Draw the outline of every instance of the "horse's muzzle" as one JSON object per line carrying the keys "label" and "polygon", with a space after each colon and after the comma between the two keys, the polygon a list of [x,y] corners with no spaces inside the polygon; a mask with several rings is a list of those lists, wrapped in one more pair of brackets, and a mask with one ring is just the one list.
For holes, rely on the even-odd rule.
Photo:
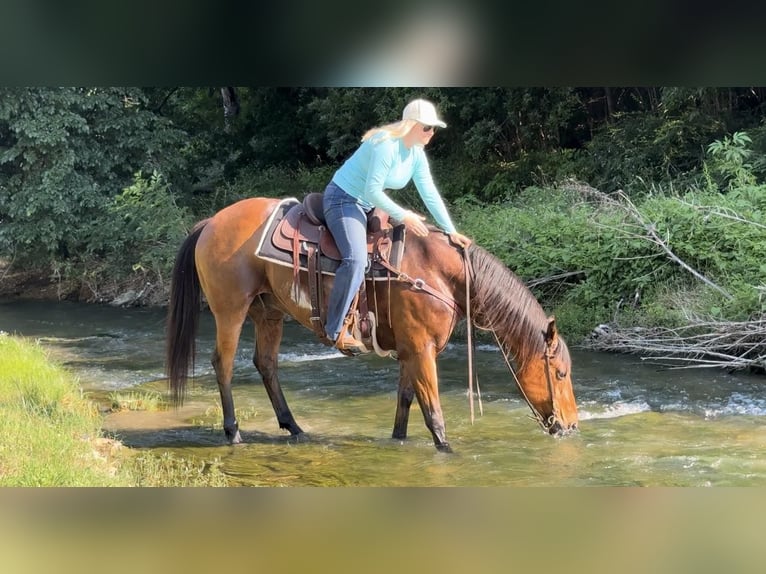
{"label": "horse's muzzle", "polygon": [[560,437],[566,436],[578,430],[577,423],[573,423],[566,427],[558,421],[554,421],[548,429],[547,429],[550,435]]}

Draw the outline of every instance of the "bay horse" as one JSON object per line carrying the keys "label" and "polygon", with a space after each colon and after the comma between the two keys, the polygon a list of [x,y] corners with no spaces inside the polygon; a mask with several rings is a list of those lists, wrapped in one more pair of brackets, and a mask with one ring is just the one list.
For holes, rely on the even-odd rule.
{"label": "bay horse", "polygon": [[[418,277],[417,281],[394,280],[386,283],[367,281],[368,299],[381,302],[376,335],[381,348],[395,351],[399,366],[398,394],[392,438],[406,439],[410,407],[416,397],[437,450],[451,452],[439,397],[436,358],[445,347],[460,314],[466,315],[466,289],[468,283],[471,323],[478,328],[493,331],[517,385],[538,423],[551,435],[565,435],[577,428],[578,416],[571,378],[571,360],[565,341],[559,336],[554,319],[546,314],[526,285],[498,259],[474,243],[464,250],[450,243],[448,236],[433,227],[427,237],[408,236],[401,268],[401,277]],[[278,376],[278,354],[286,314],[310,330],[312,314],[303,280],[297,290],[293,284],[293,270],[255,256],[256,247],[279,200],[272,198],[250,198],[233,203],[195,226],[180,247],[173,270],[167,322],[166,365],[170,391],[176,405],[182,404],[189,370],[194,364],[196,330],[203,292],[215,320],[216,341],[212,359],[221,399],[225,437],[232,444],[241,442],[231,389],[234,358],[243,324],[249,316],[255,327],[254,365],[259,372],[280,427],[297,436],[302,432],[284,398]],[[329,293],[333,276],[324,275],[324,293]],[[515,374],[508,357],[516,364]]]}

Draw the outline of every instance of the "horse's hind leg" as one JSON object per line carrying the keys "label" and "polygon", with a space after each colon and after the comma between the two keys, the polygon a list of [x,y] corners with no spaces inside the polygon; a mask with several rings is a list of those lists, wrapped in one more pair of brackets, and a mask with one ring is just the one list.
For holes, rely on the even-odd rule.
{"label": "horse's hind leg", "polygon": [[216,345],[211,361],[215,371],[220,394],[223,413],[223,427],[227,438],[231,445],[242,442],[235,415],[231,386],[233,371],[233,365],[244,316],[223,321],[221,316],[215,314],[216,324]]}
{"label": "horse's hind leg", "polygon": [[303,432],[296,422],[288,406],[280,385],[278,377],[278,353],[283,333],[284,314],[277,309],[265,307],[262,300],[257,299],[248,313],[255,324],[255,352],[253,358],[253,363],[261,375],[263,383],[273,407],[280,428],[286,429],[293,435],[297,435]]}

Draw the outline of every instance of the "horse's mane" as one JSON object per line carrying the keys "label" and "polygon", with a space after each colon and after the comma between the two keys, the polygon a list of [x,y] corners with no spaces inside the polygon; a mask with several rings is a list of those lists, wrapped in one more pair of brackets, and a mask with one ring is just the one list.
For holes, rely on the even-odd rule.
{"label": "horse's mane", "polygon": [[543,334],[547,325],[547,316],[537,300],[522,280],[497,258],[479,246],[473,244],[466,250],[473,270],[471,281],[471,303],[473,307],[474,323],[477,328],[495,331],[501,343],[513,356],[520,370],[529,357],[543,352],[544,343]]}

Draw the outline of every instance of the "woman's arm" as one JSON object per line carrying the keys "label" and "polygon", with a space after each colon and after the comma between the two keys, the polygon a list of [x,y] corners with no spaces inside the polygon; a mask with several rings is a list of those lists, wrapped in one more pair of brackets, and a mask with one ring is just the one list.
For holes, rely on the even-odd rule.
{"label": "woman's arm", "polygon": [[446,232],[451,234],[457,232],[442,198],[434,184],[427,158],[424,150],[420,148],[416,156],[413,175],[413,181],[424,203],[438,225]]}

